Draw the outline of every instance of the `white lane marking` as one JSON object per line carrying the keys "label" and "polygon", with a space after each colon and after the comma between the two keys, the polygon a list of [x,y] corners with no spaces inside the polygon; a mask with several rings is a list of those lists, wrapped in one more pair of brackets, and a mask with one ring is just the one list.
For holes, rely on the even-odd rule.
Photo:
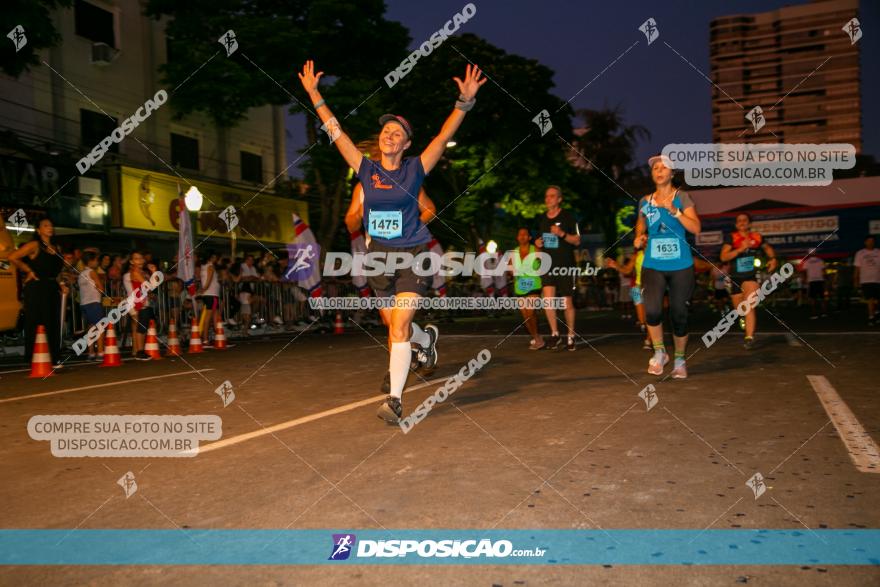
{"label": "white lane marking", "polygon": [[855,415],[824,376],[818,376],[808,375],[807,377],[837,431],[857,469],[862,472],[869,473],[880,473],[880,450],[875,442],[859,422]]}
{"label": "white lane marking", "polygon": [[[843,331],[839,332],[835,331],[800,331],[795,334],[802,336],[855,336],[859,337],[870,336],[876,336],[880,335],[880,331]],[[770,331],[766,332],[762,332],[761,335],[778,335],[783,334],[789,336],[794,336],[791,332]]]}
{"label": "white lane marking", "polygon": [[[100,366],[101,362],[96,361],[92,362],[68,362],[63,365],[65,369],[81,367],[86,366]],[[31,366],[26,368],[13,370],[4,371],[0,371],[0,375],[24,372],[27,372],[31,371]],[[132,357],[120,359],[124,362],[136,360]]]}
{"label": "white lane marking", "polygon": [[[843,332],[827,331],[820,332],[810,331],[799,331],[798,334],[802,336],[855,336],[859,337],[868,336],[880,336],[880,331],[847,331]],[[447,334],[441,336],[441,341],[445,338],[488,338],[502,336],[499,334]],[[633,337],[645,335],[637,330],[623,332],[597,333],[589,333],[595,336],[631,336]],[[789,331],[763,331],[759,333],[762,336],[776,336],[788,334],[791,335]],[[704,331],[690,331],[688,335],[703,335]],[[531,337],[527,334],[515,334],[510,337]],[[550,335],[544,334],[545,338]]]}
{"label": "white lane marking", "polygon": [[[369,405],[386,398],[387,394],[381,394],[362,400],[343,405],[327,410],[277,424],[261,429],[227,438],[199,447],[199,454],[215,450],[291,428],[323,418],[353,410],[363,406]],[[448,377],[443,377],[430,380],[406,389],[402,393],[406,393],[447,381]]]}
{"label": "white lane marking", "polygon": [[[499,334],[455,334],[451,335],[441,335],[440,341],[450,338],[491,338],[496,339],[503,336]],[[593,342],[616,336],[627,335],[632,333],[607,333],[588,339],[584,339],[589,342]],[[506,336],[506,338],[526,337],[530,338],[531,335],[527,334],[514,334]],[[366,346],[357,347],[358,350],[367,349],[372,349],[381,348],[374,344]],[[575,345],[585,345],[586,343],[579,340]],[[544,335],[546,339],[550,335]]]}
{"label": "white lane marking", "polygon": [[585,344],[613,337],[618,335],[611,333],[613,334],[606,334],[593,337],[594,338],[584,339],[583,343],[579,341],[575,344]]}
{"label": "white lane marking", "polygon": [[[503,335],[497,334],[459,334],[457,335],[441,335],[441,341],[445,338],[498,338]],[[607,333],[596,336],[593,338],[587,339],[591,342],[615,336],[628,335],[634,333]],[[532,337],[528,334],[513,334],[508,336],[508,338],[519,337]],[[560,337],[565,338],[567,334],[560,334]],[[550,336],[545,334],[542,337],[547,338]]]}
{"label": "white lane marking", "polygon": [[791,333],[785,333],[785,337],[789,346],[796,347],[801,347],[803,346],[800,341],[797,340],[795,336]]}
{"label": "white lane marking", "polygon": [[182,371],[175,373],[133,379],[128,379],[107,383],[84,386],[34,394],[0,399],[0,403],[3,403],[69,393],[80,391],[108,387],[122,384],[133,383],[152,380],[191,374],[197,374],[215,370],[211,368],[206,369]]}

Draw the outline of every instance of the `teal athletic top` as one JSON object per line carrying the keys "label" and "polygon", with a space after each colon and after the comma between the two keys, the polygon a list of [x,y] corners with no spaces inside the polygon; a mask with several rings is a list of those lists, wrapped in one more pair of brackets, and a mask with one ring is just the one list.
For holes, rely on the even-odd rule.
{"label": "teal athletic top", "polygon": [[[645,250],[643,268],[661,271],[676,271],[693,266],[693,259],[690,247],[686,238],[686,230],[679,220],[672,215],[667,209],[655,206],[653,195],[643,197],[639,204],[639,216],[645,220],[648,239]],[[673,200],[673,206],[682,210],[694,206],[693,201],[686,192],[676,191]]]}

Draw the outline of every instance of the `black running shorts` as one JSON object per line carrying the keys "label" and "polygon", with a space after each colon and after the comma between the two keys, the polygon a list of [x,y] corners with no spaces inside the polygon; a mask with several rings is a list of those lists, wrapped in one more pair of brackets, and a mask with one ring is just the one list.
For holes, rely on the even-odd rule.
{"label": "black running shorts", "polygon": [[[411,267],[397,269],[393,275],[368,276],[366,281],[377,297],[390,297],[402,293],[414,293],[420,296],[425,296],[433,280],[432,276],[417,275]],[[420,254],[429,251],[427,244],[418,245],[404,248],[386,246],[371,240],[367,247],[369,253],[381,252],[383,253],[392,252],[410,253],[414,258]]]}

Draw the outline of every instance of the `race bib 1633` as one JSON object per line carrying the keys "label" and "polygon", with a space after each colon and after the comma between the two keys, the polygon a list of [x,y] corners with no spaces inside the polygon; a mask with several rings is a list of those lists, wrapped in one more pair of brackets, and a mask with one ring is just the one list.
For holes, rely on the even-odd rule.
{"label": "race bib 1633", "polygon": [[651,252],[651,258],[665,261],[681,259],[681,244],[678,238],[653,238],[650,240]]}

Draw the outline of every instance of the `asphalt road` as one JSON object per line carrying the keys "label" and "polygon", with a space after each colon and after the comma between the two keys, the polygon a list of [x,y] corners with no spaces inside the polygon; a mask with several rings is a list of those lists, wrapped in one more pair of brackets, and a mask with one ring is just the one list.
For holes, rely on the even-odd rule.
{"label": "asphalt road", "polygon": [[[875,442],[880,439],[880,409],[875,384],[880,332],[862,327],[857,313],[815,322],[778,312],[779,322],[765,315],[757,347],[746,352],[733,332],[707,350],[697,337],[715,318],[705,312],[695,320],[687,381],[647,375],[648,356],[633,325],[607,313],[580,315],[578,351],[532,352],[516,317],[465,320],[441,325],[440,367],[426,378],[411,374],[403,400],[406,415],[485,348],[492,360],[407,434],[376,419],[380,384],[387,360],[382,330],[365,331],[350,323],[345,335],[290,335],[239,342],[234,348],[148,363],[128,361],[116,369],[71,364],[47,380],[31,379],[11,366],[0,374],[0,512],[6,529],[239,529],[737,529],[763,528],[801,530],[880,528],[880,469]],[[802,565],[717,565],[349,566],[9,566],[0,568],[0,582],[7,584],[390,584],[523,585],[638,584],[878,585],[878,566]],[[46,442],[30,438],[27,428],[31,416],[50,414],[214,414],[222,418],[222,439],[204,442],[195,458],[57,458]],[[131,470],[138,490],[127,498],[117,480]],[[225,409],[215,390],[227,380],[236,396]],[[760,472],[767,490],[758,498],[745,483]],[[649,411],[639,392],[653,383],[658,402]]]}

